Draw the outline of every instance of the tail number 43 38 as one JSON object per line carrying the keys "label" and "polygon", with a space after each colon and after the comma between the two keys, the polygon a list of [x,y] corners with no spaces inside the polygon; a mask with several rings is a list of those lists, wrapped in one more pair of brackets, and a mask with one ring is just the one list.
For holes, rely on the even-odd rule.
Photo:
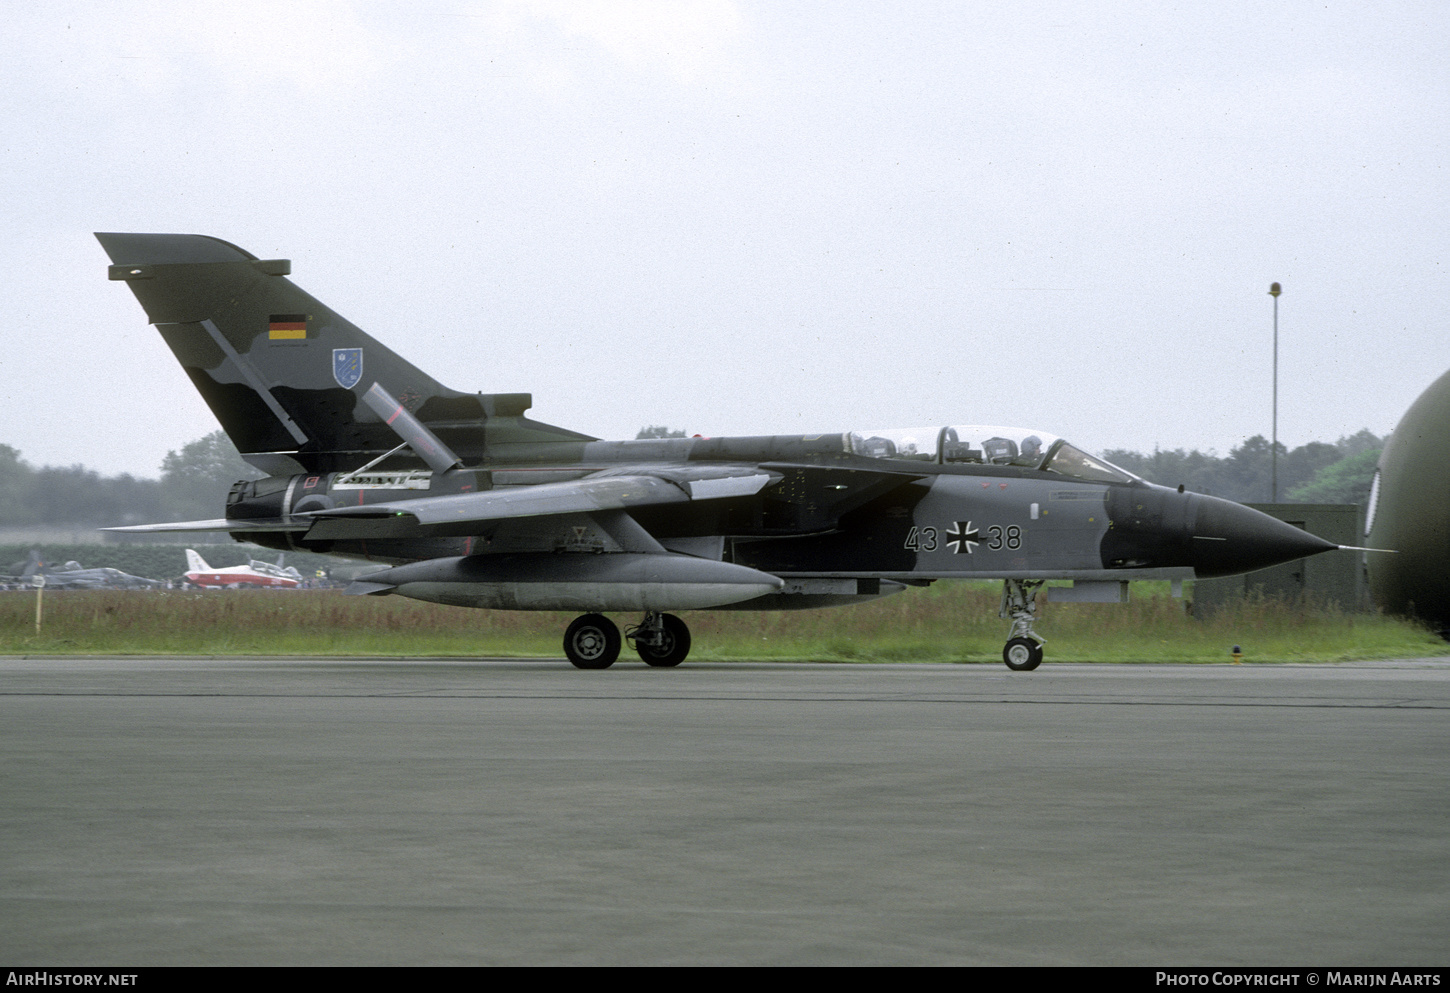
{"label": "tail number 43 38", "polygon": [[940,530],[934,527],[910,527],[903,546],[907,550],[915,552],[933,552],[943,545],[957,554],[972,554],[979,545],[993,551],[1002,549],[1017,550],[1022,546],[1022,529],[1016,525],[1007,526],[989,525],[984,532],[970,521],[954,522],[950,528]]}

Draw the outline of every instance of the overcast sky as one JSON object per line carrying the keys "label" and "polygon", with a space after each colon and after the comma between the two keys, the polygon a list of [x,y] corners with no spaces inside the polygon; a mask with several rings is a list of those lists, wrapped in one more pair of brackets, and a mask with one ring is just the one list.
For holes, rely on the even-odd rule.
{"label": "overcast sky", "polygon": [[93,230],[189,232],[220,236],[263,258],[291,258],[295,282],[450,386],[468,391],[533,392],[533,417],[606,438],[631,437],[646,423],[717,436],[962,423],[1022,424],[1065,436],[1087,449],[1230,448],[1271,428],[1272,281],[1280,281],[1280,439],[1291,447],[1368,428],[1385,434],[1424,387],[1450,367],[1447,172],[1450,125],[1450,5],[1437,2],[1001,3],[557,0],[201,4],[35,0],[8,8],[0,70],[3,263],[0,438],[32,462],[156,476],[162,456],[218,426],[125,286],[110,282]]}

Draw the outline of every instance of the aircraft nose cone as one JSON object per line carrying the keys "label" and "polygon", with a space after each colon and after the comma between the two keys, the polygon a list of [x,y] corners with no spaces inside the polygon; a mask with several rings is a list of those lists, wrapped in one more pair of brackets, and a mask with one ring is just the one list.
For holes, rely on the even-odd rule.
{"label": "aircraft nose cone", "polygon": [[1247,573],[1334,549],[1338,546],[1299,528],[1237,503],[1215,497],[1201,496],[1191,538],[1193,567],[1198,578],[1209,578]]}

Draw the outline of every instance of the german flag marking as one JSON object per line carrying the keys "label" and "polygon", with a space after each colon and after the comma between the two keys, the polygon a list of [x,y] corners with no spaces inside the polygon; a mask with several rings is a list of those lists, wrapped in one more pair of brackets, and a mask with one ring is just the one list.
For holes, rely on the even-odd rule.
{"label": "german flag marking", "polygon": [[306,339],[308,315],[304,314],[280,314],[269,316],[269,340]]}

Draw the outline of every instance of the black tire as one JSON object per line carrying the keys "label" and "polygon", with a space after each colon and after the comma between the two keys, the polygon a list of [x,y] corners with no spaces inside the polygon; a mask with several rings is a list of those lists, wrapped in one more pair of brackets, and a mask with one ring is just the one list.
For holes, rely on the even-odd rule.
{"label": "black tire", "polygon": [[1013,638],[1006,643],[1003,653],[1003,659],[1008,668],[1017,671],[1030,671],[1036,669],[1041,663],[1043,659],[1043,650],[1040,644],[1029,638]]}
{"label": "black tire", "polygon": [[691,645],[691,638],[687,625],[675,615],[663,614],[661,620],[663,627],[663,638],[660,646],[651,646],[636,640],[635,647],[642,660],[648,665],[654,667],[673,667],[679,665],[688,655]]}
{"label": "black tire", "polygon": [[600,614],[588,614],[580,617],[571,623],[565,633],[563,645],[566,656],[575,667],[582,669],[605,669],[612,665],[618,657],[621,645],[621,638],[617,625]]}

